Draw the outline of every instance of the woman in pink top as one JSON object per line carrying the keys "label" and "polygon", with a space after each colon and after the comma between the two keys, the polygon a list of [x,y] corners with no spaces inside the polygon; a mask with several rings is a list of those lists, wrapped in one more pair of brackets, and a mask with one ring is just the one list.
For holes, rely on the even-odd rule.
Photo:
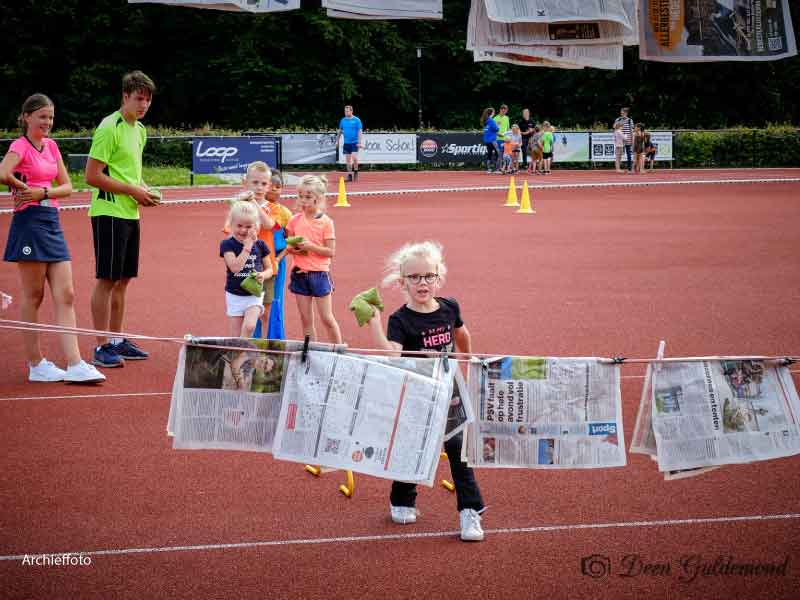
{"label": "woman in pink top", "polygon": [[286,247],[292,256],[294,265],[291,272],[289,290],[295,294],[304,334],[316,339],[312,305],[316,305],[316,310],[333,343],[342,343],[342,338],[340,328],[333,314],[331,293],[333,289],[330,273],[331,260],[335,253],[335,240],[334,223],[324,212],[326,203],[327,179],[324,175],[306,175],[297,183],[298,203],[299,213],[292,217],[286,227],[289,236],[303,236],[303,241],[293,247]]}
{"label": "woman in pink top", "polygon": [[[34,94],[24,101],[19,119],[24,135],[13,142],[0,165],[0,182],[8,185],[11,190],[15,206],[3,260],[18,263],[22,289],[21,309],[23,322],[38,323],[38,311],[44,297],[45,283],[49,282],[54,303],[57,323],[63,327],[76,328],[74,297],[70,257],[59,221],[57,199],[69,196],[72,191],[70,180],[57,145],[48,135],[52,127],[54,116],[54,105],[48,97],[42,94]],[[61,335],[63,351],[67,359],[67,370],[62,370],[42,355],[37,331],[24,331],[23,336],[29,371],[29,381],[36,382],[64,381],[74,383],[96,383],[106,380],[102,374],[81,359],[76,334]],[[54,179],[57,185],[52,187]]]}

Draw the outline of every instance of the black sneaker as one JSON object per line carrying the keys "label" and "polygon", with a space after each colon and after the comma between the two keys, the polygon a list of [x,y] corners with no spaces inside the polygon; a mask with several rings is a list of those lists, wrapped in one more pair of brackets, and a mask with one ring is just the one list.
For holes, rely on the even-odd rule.
{"label": "black sneaker", "polygon": [[143,360],[149,358],[149,353],[141,349],[126,338],[114,347],[115,352],[125,360]]}
{"label": "black sneaker", "polygon": [[95,348],[94,355],[92,362],[95,365],[107,368],[124,367],[124,359],[117,353],[114,345],[109,342],[100,346]]}

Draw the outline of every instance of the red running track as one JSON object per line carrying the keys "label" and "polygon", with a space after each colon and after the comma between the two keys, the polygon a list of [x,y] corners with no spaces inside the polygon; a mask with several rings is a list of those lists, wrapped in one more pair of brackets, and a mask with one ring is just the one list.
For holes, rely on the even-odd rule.
{"label": "red running track", "polygon": [[[40,552],[138,550],[93,555],[90,567],[27,567],[18,559],[0,561],[3,598],[213,597],[272,598],[405,597],[794,598],[800,582],[800,522],[797,499],[800,479],[798,458],[727,467],[697,478],[665,483],[649,458],[631,454],[626,468],[562,472],[481,470],[477,473],[489,508],[485,516],[486,542],[470,545],[457,541],[454,497],[440,488],[420,491],[420,522],[403,528],[388,521],[388,482],[356,475],[356,496],[349,501],[336,492],[342,473],[311,479],[296,465],[249,453],[174,451],[164,431],[178,346],[151,342],[152,359],[109,372],[109,382],[98,388],[26,384],[19,334],[0,329],[0,439],[4,440],[0,468],[0,558]],[[777,183],[535,191],[536,215],[519,215],[504,207],[505,192],[433,193],[351,198],[351,209],[331,209],[338,235],[335,306],[346,339],[353,347],[370,345],[345,309],[353,294],[378,280],[385,255],[408,239],[436,238],[444,243],[451,275],[443,293],[458,297],[478,351],[569,356],[653,356],[659,340],[665,338],[667,355],[746,354],[800,354],[800,321],[798,317],[800,184]],[[217,255],[223,208],[211,203],[143,210],[142,276],[130,286],[127,330],[139,333],[171,336],[224,334],[223,266]],[[83,210],[60,214],[73,256],[79,324],[90,327],[88,301],[92,285],[91,232]],[[691,582],[679,566],[683,556],[731,557],[738,562],[788,563],[785,576],[700,575]],[[623,367],[623,397],[626,441],[630,439],[641,389],[642,368]],[[597,580],[581,574],[581,559],[596,554],[607,557],[613,573]],[[0,268],[0,290],[19,296],[16,270],[9,263]],[[618,576],[634,555],[650,568],[632,578]],[[287,324],[291,336],[299,336],[299,322],[289,297]],[[55,337],[44,336],[43,345],[60,361]],[[10,217],[0,214],[0,242],[4,245]],[[398,294],[385,293],[390,308],[402,303]],[[2,316],[18,319],[18,303]],[[48,300],[42,320],[53,320]]]}

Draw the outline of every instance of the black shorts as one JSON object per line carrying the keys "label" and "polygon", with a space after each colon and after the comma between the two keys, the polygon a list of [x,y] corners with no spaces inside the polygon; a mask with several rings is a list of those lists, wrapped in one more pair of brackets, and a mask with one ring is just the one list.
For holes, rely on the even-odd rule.
{"label": "black shorts", "polygon": [[543,152],[542,154],[542,158],[545,159],[552,159],[553,157],[553,152]]}
{"label": "black shorts", "polygon": [[138,273],[140,238],[140,225],[138,219],[126,219],[104,215],[91,217],[96,267],[96,278],[115,281],[136,277]]}

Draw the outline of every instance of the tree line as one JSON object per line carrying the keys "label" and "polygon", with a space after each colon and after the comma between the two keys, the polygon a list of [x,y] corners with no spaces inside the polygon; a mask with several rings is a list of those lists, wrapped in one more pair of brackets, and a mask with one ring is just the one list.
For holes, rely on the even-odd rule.
{"label": "tree line", "polygon": [[[367,22],[329,18],[316,2],[303,2],[302,10],[260,15],[103,0],[87,3],[76,0],[19,0],[0,7],[7,46],[0,70],[6,91],[0,98],[0,129],[13,128],[22,100],[34,91],[49,94],[56,104],[56,128],[90,128],[119,105],[121,74],[137,67],[153,77],[159,89],[146,123],[193,130],[208,125],[233,129],[335,129],[344,104],[352,104],[368,129],[417,129],[420,73],[423,125],[438,129],[476,129],[482,108],[507,103],[513,117],[529,106],[535,119],[546,119],[565,128],[610,124],[622,105],[631,105],[634,118],[654,127],[685,128],[715,128],[800,122],[800,57],[771,62],[674,64],[639,61],[637,47],[626,48],[623,71],[546,69],[493,63],[475,63],[465,47],[469,0],[444,0],[444,21],[385,21]],[[800,29],[800,5],[790,2],[796,31]]]}

